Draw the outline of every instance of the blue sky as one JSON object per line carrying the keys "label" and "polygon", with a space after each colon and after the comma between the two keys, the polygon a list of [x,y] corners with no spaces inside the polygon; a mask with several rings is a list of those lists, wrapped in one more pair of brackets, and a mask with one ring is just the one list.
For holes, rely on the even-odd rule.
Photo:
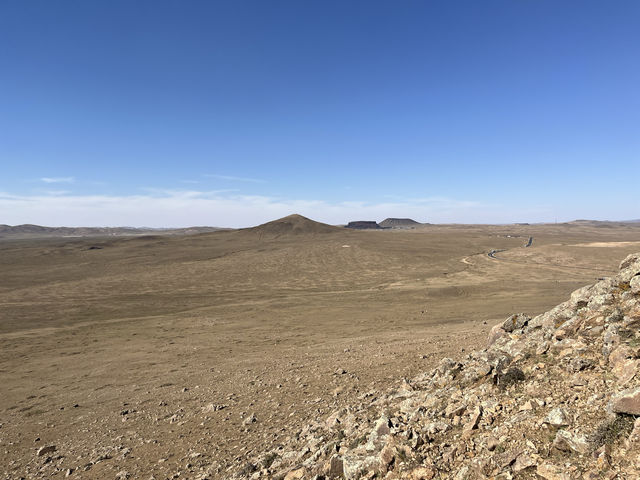
{"label": "blue sky", "polygon": [[636,1],[350,1],[187,1],[3,1],[0,5],[0,224],[182,226],[191,225],[248,226],[296,212],[331,223],[409,215],[419,221],[485,223],[560,221],[578,218],[625,219],[640,217],[639,185],[640,171],[640,4]]}

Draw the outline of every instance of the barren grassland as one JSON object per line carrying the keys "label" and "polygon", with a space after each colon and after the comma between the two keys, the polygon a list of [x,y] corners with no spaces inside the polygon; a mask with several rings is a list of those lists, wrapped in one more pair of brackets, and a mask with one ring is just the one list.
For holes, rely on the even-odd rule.
{"label": "barren grassland", "polygon": [[[373,390],[381,390],[434,365],[442,356],[459,357],[470,349],[482,347],[490,327],[516,311],[536,315],[565,300],[572,290],[614,273],[620,259],[640,248],[640,224],[575,224],[499,226],[430,225],[410,230],[356,231],[323,226],[295,217],[268,227],[177,237],[6,240],[0,243],[0,474],[1,478],[117,478],[196,478],[207,470],[215,479],[242,468],[248,457],[298,433],[311,418],[320,418]],[[55,446],[55,451],[38,456],[42,446]]]}

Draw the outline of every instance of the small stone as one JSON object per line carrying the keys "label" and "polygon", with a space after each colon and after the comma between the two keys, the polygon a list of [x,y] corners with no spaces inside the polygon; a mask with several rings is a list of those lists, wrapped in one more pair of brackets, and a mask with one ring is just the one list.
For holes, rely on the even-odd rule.
{"label": "small stone", "polygon": [[391,445],[386,445],[381,451],[378,457],[380,465],[380,469],[384,474],[389,470],[389,466],[393,463],[395,459],[396,449]]}
{"label": "small stone", "polygon": [[487,343],[487,347],[489,347],[494,344],[497,340],[505,335],[506,335],[506,331],[503,329],[501,325],[494,325],[496,326],[492,327],[488,335]]}
{"label": "small stone", "polygon": [[546,342],[543,342],[537,347],[536,352],[537,355],[542,355],[547,353],[550,347],[550,343],[548,341],[544,341]]}
{"label": "small stone", "polygon": [[202,408],[204,414],[205,413],[212,413],[224,409],[228,407],[228,405],[222,404],[215,404],[211,403]]}
{"label": "small stone", "polygon": [[543,463],[537,466],[536,473],[541,477],[546,480],[571,480],[571,475],[566,470],[566,468],[550,464]]}
{"label": "small stone", "polygon": [[510,333],[515,330],[523,328],[527,324],[530,319],[531,318],[521,312],[520,314],[515,314],[506,319],[501,326],[504,331]]}
{"label": "small stone", "polygon": [[612,408],[613,412],[635,415],[640,415],[640,387],[625,390],[612,397],[610,404]]}
{"label": "small stone", "polygon": [[553,443],[553,446],[559,450],[567,452],[572,451],[583,454],[588,452],[589,448],[589,444],[587,440],[584,436],[573,434],[565,430],[559,430],[557,433]]}
{"label": "small stone", "polygon": [[337,455],[333,455],[330,460],[329,471],[329,477],[344,478],[344,467],[343,460]]}
{"label": "small stone", "polygon": [[50,445],[48,446],[44,446],[38,449],[37,451],[37,455],[41,457],[47,455],[56,451],[57,447],[54,445]]}
{"label": "small stone", "polygon": [[619,385],[623,386],[630,382],[636,375],[639,369],[640,365],[640,360],[634,359],[625,359],[615,364],[611,372],[616,376]]}
{"label": "small stone", "polygon": [[411,471],[410,476],[410,480],[431,480],[436,476],[436,471],[431,467],[425,466],[421,466]]}
{"label": "small stone", "polygon": [[291,471],[285,475],[284,480],[296,480],[303,479],[306,471],[304,467]]}
{"label": "small stone", "polygon": [[593,361],[589,359],[583,358],[574,358],[569,362],[568,369],[571,372],[576,373],[593,367]]}
{"label": "small stone", "polygon": [[609,444],[605,444],[593,452],[593,456],[596,460],[597,467],[601,471],[607,470],[610,468],[610,464],[611,458],[610,456],[611,452],[611,448]]}
{"label": "small stone", "polygon": [[536,465],[536,461],[528,454],[522,454],[517,457],[515,462],[512,468],[513,471],[517,473],[524,470]]}
{"label": "small stone", "polygon": [[252,414],[244,419],[243,424],[244,426],[249,425],[257,422],[257,418],[253,412]]}
{"label": "small stone", "polygon": [[563,408],[556,408],[551,410],[543,422],[555,427],[559,427],[566,426],[570,425],[571,421],[568,412]]}
{"label": "small stone", "polygon": [[448,418],[454,418],[458,416],[460,416],[464,413],[466,409],[466,405],[462,404],[458,404],[452,403],[447,406],[445,410],[445,416]]}
{"label": "small stone", "polygon": [[466,425],[465,423],[464,430],[466,431],[470,431],[476,429],[478,425],[480,419],[482,415],[482,408],[481,406],[477,406],[473,412],[470,420]]}
{"label": "small stone", "polygon": [[376,444],[386,436],[390,433],[390,421],[387,417],[383,415],[377,420],[375,425],[368,438],[365,448],[369,451],[376,450]]}
{"label": "small stone", "polygon": [[526,403],[521,406],[519,410],[522,411],[530,411],[534,409],[533,402],[532,404],[531,400],[528,400]]}

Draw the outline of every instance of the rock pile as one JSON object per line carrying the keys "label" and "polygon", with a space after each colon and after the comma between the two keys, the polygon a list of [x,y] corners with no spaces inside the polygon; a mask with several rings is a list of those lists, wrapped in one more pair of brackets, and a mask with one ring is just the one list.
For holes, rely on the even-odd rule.
{"label": "rock pile", "polygon": [[550,480],[640,478],[640,253],[625,258],[615,276],[575,291],[568,301],[535,318],[523,314],[513,315],[491,330],[486,349],[469,354],[463,360],[443,359],[436,369],[409,380],[384,393],[374,391],[361,395],[359,405],[337,411],[302,429],[295,437],[250,461],[235,478],[316,479],[371,479],[375,478],[424,480],[437,479],[498,479],[537,478]]}

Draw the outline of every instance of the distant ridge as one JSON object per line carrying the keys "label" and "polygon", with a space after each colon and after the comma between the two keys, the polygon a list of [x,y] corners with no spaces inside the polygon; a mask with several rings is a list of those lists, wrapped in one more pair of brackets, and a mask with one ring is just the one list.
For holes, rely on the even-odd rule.
{"label": "distant ridge", "polygon": [[636,226],[640,221],[636,219],[632,220],[615,221],[605,220],[576,219],[565,224],[571,225],[592,226],[596,228],[612,228],[627,225],[632,226]]}
{"label": "distant ridge", "polygon": [[163,235],[181,235],[213,232],[224,229],[214,227],[207,227],[201,226],[197,227],[177,228],[146,228],[124,227],[50,227],[31,224],[25,224],[13,226],[4,224],[0,224],[0,238],[13,239],[41,238],[50,237],[89,237],[122,236]]}
{"label": "distant ridge", "polygon": [[380,226],[384,228],[407,228],[416,226],[421,224],[410,218],[388,218],[379,223]]}
{"label": "distant ridge", "polygon": [[273,235],[277,236],[284,235],[294,235],[317,234],[331,233],[340,231],[340,228],[323,223],[315,221],[298,214],[293,214],[252,228],[242,229],[244,231],[252,232],[260,234]]}

